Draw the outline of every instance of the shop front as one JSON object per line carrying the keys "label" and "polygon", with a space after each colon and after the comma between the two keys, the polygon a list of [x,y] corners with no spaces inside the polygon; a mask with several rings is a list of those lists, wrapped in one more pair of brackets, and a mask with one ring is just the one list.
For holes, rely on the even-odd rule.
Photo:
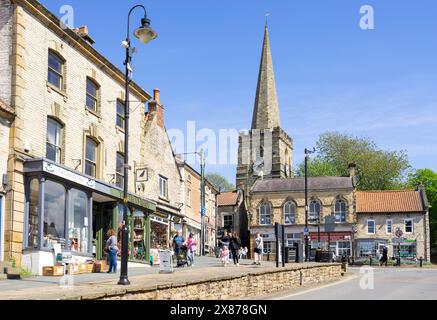
{"label": "shop front", "polygon": [[[109,229],[120,230],[123,223],[123,194],[122,190],[114,186],[81,174],[65,167],[46,160],[29,160],[24,163],[26,201],[22,264],[24,268],[35,274],[42,274],[42,267],[53,266],[56,261],[54,253],[65,252],[71,253],[75,261],[83,263],[104,258],[104,250],[106,238],[106,234]],[[138,223],[141,218],[146,222],[150,212],[155,211],[155,203],[151,201],[128,194],[130,237],[130,258],[135,254],[134,245],[140,237],[147,240],[147,223]],[[143,242],[144,256],[149,255],[145,248],[147,244]],[[142,225],[142,232],[134,228]]]}
{"label": "shop front", "polygon": [[345,255],[349,257],[352,256],[352,232],[320,232],[320,245],[318,241],[319,239],[319,234],[316,232],[310,232],[309,238],[311,246],[311,248],[317,248],[319,247],[323,250],[328,250],[333,252],[337,256],[341,256]]}
{"label": "shop front", "polygon": [[357,239],[356,242],[356,250],[355,254],[357,258],[364,257],[376,257],[381,253],[382,253],[383,248],[387,246],[387,239],[368,238],[370,239]]}
{"label": "shop front", "polygon": [[1,192],[0,194],[0,261],[3,261],[4,257],[3,258],[4,250],[4,196]]}

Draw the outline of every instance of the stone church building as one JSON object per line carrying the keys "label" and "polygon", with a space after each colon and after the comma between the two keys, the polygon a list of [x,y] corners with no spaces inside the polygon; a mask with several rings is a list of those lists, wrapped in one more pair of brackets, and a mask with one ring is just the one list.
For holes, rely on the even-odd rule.
{"label": "stone church building", "polygon": [[[291,246],[296,242],[304,243],[303,233],[305,225],[305,187],[304,178],[293,176],[293,139],[282,129],[269,38],[268,26],[266,24],[251,129],[247,132],[241,132],[239,138],[238,161],[236,177],[236,185],[244,194],[244,206],[247,213],[248,232],[239,231],[242,239],[253,251],[253,242],[256,232],[260,233],[264,240],[264,253],[267,260],[275,260],[275,223],[285,224],[286,245]],[[325,250],[331,250],[337,255],[362,256],[369,252],[376,254],[381,241],[372,238],[375,234],[364,233],[361,224],[368,223],[366,219],[357,217],[357,202],[355,183],[355,165],[350,165],[348,177],[308,177],[308,209],[309,243],[313,249],[320,245]],[[422,215],[422,222],[417,224],[416,230],[421,236],[421,244],[428,242],[422,238],[427,228],[427,208],[414,209],[416,214]],[[325,229],[325,219],[329,216],[335,220],[335,228],[328,233]],[[426,249],[418,248],[416,253],[428,258],[430,253]],[[357,250],[357,245],[361,248],[365,244],[371,249]],[[413,214],[409,212],[399,211],[397,215]],[[391,246],[390,242],[384,241],[385,244]],[[404,220],[399,218],[399,223]]]}

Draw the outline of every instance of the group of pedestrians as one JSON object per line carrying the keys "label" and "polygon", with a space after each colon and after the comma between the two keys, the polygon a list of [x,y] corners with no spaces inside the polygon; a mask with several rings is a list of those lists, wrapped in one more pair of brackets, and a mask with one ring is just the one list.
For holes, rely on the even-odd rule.
{"label": "group of pedestrians", "polygon": [[197,241],[196,236],[192,233],[190,233],[187,242],[182,235],[182,233],[179,229],[174,237],[172,245],[174,252],[176,256],[178,255],[183,246],[186,246],[187,253],[187,257],[190,266],[194,266],[194,260],[195,254],[197,251]]}
{"label": "group of pedestrians", "polygon": [[[230,233],[225,230],[222,237],[219,239],[220,251],[220,255],[221,263],[226,267],[230,262],[230,257],[232,257],[233,262],[235,266],[240,266],[240,259],[243,257],[247,257],[248,253],[247,247],[244,248],[238,235],[235,231]],[[253,264],[257,265],[261,265],[263,250],[263,238],[259,235],[261,234],[257,232],[254,244],[254,255],[255,259]]]}

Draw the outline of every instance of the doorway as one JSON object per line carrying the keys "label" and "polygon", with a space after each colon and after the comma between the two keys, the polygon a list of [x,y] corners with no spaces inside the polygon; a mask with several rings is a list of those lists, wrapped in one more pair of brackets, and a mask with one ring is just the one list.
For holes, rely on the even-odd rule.
{"label": "doorway", "polygon": [[101,203],[93,202],[93,231],[94,251],[94,255],[97,260],[100,260],[105,258],[104,250],[107,236],[106,235],[108,230],[112,228],[117,232],[117,223],[113,223],[118,220],[117,219],[116,203]]}
{"label": "doorway", "polygon": [[0,261],[3,261],[4,257],[3,256],[4,248],[3,250],[4,240],[4,217],[3,212],[4,212],[3,208],[4,204],[3,200],[3,196],[0,195]]}

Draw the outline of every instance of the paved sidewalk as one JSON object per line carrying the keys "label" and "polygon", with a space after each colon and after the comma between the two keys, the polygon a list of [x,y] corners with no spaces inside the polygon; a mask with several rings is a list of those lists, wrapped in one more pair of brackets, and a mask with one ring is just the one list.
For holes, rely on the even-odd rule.
{"label": "paved sidewalk", "polygon": [[[61,277],[34,277],[21,280],[8,280],[0,281],[0,300],[17,299],[41,299],[45,300],[90,298],[99,296],[103,293],[108,292],[112,294],[116,292],[134,292],[142,289],[181,283],[185,283],[191,280],[202,281],[215,280],[215,279],[261,272],[273,269],[275,269],[275,262],[264,262],[262,266],[258,266],[252,265],[252,260],[243,260],[239,267],[231,265],[225,268],[221,264],[217,258],[198,257],[194,267],[186,268],[176,268],[174,274],[159,274],[159,268],[155,267],[135,267],[129,269],[129,279],[131,282],[131,286],[118,286],[117,283],[119,275],[102,273],[103,274],[86,274],[73,276],[73,286],[61,286]],[[305,267],[306,264],[295,264],[296,268]]]}

